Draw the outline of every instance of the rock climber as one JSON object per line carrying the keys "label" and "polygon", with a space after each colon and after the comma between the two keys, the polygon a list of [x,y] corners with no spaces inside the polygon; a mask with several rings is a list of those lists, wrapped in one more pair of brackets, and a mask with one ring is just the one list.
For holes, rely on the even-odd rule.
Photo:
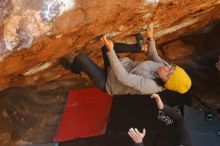
{"label": "rock climber", "polygon": [[[81,72],[85,72],[98,88],[106,92],[111,95],[136,94],[142,94],[147,95],[160,92],[166,89],[178,92],[182,94],[186,92],[190,89],[191,85],[191,79],[184,70],[180,67],[176,65],[172,64],[170,65],[158,55],[155,44],[153,33],[153,24],[150,24],[147,31],[148,39],[145,41],[141,34],[137,33],[135,36],[138,44],[133,44],[113,43],[105,34],[99,39],[105,44],[101,49],[103,57],[104,63],[104,69],[98,66],[89,58],[83,54],[78,54],[73,56],[69,58],[61,58],[61,64],[65,69],[69,70],[74,73],[78,74]],[[127,57],[121,58],[119,59],[115,53],[125,53],[127,52],[134,53],[138,53],[145,52],[149,56],[150,60],[146,61],[139,62],[133,61]]]}

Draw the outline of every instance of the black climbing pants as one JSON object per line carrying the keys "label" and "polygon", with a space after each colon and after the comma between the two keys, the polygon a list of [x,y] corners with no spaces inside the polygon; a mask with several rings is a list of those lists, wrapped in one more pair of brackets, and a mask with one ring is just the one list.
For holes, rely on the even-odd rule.
{"label": "black climbing pants", "polygon": [[[83,54],[80,54],[76,56],[73,62],[71,67],[71,71],[74,73],[80,73],[81,71],[85,72],[94,83],[97,87],[103,91],[106,91],[105,86],[106,81],[107,77],[107,69],[110,65],[107,54],[106,55],[107,49],[104,45],[101,49],[102,54],[104,62],[104,69],[101,68],[97,65],[87,56]],[[139,48],[137,44],[128,44],[118,43],[114,43],[114,49],[116,53],[138,53],[143,52]]]}

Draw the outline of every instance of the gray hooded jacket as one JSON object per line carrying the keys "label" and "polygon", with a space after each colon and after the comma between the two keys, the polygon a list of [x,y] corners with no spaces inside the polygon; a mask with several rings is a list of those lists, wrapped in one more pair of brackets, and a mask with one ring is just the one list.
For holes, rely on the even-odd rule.
{"label": "gray hooded jacket", "polygon": [[107,52],[107,55],[109,59],[110,63],[110,67],[108,68],[108,72],[106,84],[106,88],[107,92],[111,95],[133,94],[151,94],[163,91],[164,87],[159,86],[155,81],[155,79],[159,77],[158,76],[156,72],[158,68],[165,65],[169,65],[166,61],[159,57],[156,49],[155,42],[156,41],[152,40],[148,42],[148,56],[149,56],[151,60],[142,62],[135,62],[126,57],[119,59],[118,58],[114,50],[112,51]]}

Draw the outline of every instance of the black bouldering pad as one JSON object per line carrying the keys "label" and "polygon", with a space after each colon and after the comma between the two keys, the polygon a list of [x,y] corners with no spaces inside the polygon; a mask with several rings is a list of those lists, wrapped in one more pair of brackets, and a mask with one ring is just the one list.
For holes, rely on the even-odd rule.
{"label": "black bouldering pad", "polygon": [[[166,125],[165,122],[161,121],[157,119],[158,114],[158,110],[155,101],[150,98],[150,96],[144,95],[121,95],[119,96],[114,96],[113,101],[112,107],[107,128],[107,131],[105,135],[101,136],[84,139],[80,139],[59,144],[62,146],[98,146],[96,145],[103,146],[132,146],[133,142],[130,138],[127,133],[130,127],[135,127],[141,130],[146,127],[147,133],[145,137],[144,142],[145,146],[176,146],[177,142],[175,123],[171,125]],[[185,95],[181,95],[173,92],[167,92],[167,91],[160,94],[164,102],[172,107],[176,107],[183,111],[183,104],[190,104],[189,96]]]}

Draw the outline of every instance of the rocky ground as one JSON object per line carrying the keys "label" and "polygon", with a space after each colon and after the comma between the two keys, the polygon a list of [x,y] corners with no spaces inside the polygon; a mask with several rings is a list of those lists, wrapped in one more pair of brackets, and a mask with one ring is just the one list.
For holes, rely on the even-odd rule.
{"label": "rocky ground", "polygon": [[19,145],[31,143],[42,143],[50,141],[55,131],[55,127],[57,127],[58,122],[64,106],[68,90],[73,89],[81,88],[85,86],[89,82],[84,79],[76,79],[74,80],[56,81],[36,86],[32,86],[23,88],[12,88],[4,91],[0,93],[0,107],[1,112],[0,117],[1,128],[0,133],[0,138],[1,146],[6,146],[15,145],[15,143]]}

